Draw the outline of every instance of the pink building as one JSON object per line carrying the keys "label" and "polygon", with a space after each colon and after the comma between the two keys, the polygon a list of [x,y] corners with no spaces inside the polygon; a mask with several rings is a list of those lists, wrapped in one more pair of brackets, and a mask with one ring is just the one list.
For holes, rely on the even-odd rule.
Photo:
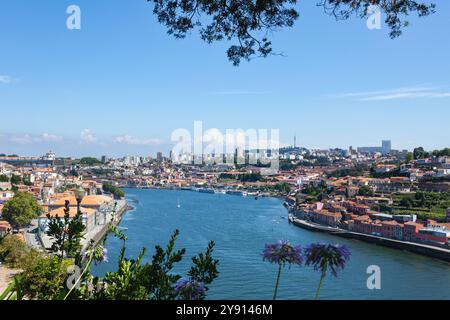
{"label": "pink building", "polygon": [[400,224],[395,221],[391,221],[393,220],[389,221],[385,221],[381,222],[382,226],[382,236],[388,238],[395,239],[396,237],[397,230],[397,226]]}
{"label": "pink building", "polygon": [[404,224],[403,237],[405,241],[413,241],[416,239],[416,235],[419,231],[420,230],[424,228],[424,225],[422,224],[410,221],[411,222],[407,222]]}
{"label": "pink building", "polygon": [[338,225],[342,218],[342,214],[338,212],[332,212],[325,210],[315,210],[314,213],[314,221],[318,223],[330,226],[336,226]]}

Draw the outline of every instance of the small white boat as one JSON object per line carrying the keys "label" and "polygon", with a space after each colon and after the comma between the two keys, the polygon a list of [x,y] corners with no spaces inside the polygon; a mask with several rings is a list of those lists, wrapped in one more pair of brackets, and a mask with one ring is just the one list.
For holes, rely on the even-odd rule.
{"label": "small white boat", "polygon": [[181,205],[179,200],[178,199],[177,208],[181,208]]}

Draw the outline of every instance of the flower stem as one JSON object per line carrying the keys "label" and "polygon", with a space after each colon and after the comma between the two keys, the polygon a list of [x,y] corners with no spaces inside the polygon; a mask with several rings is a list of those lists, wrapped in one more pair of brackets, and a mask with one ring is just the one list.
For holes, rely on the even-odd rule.
{"label": "flower stem", "polygon": [[325,278],[326,274],[327,273],[323,272],[322,273],[319,284],[318,289],[317,287],[316,298],[314,299],[319,300],[320,296],[320,292],[323,285],[323,282]]}
{"label": "flower stem", "polygon": [[92,262],[94,255],[93,253],[92,253],[89,260],[88,261],[83,271],[79,277],[76,281],[75,283],[66,295],[63,300],[67,300],[67,299],[70,295],[74,289],[78,284],[80,282],[84,275],[88,270]]}
{"label": "flower stem", "polygon": [[278,289],[280,280],[281,272],[282,268],[282,264],[280,262],[279,267],[277,277],[274,293],[273,300],[276,300],[277,298]]}

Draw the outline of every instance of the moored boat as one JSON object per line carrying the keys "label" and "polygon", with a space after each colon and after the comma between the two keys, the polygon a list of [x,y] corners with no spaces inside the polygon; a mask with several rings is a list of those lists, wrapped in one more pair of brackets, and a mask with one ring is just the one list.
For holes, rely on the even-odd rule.
{"label": "moored boat", "polygon": [[241,196],[243,195],[243,192],[235,190],[229,190],[225,192],[227,193],[226,194],[232,195],[236,195]]}
{"label": "moored boat", "polygon": [[203,193],[207,193],[211,194],[215,193],[214,189],[208,188],[202,188],[198,190],[200,191],[198,192]]}

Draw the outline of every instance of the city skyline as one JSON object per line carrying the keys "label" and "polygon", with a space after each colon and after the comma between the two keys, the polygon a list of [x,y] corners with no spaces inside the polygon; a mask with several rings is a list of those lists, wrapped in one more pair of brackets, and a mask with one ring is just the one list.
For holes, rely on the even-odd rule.
{"label": "city skyline", "polygon": [[[241,152],[259,153],[264,154],[263,150],[270,150],[277,153],[284,154],[289,154],[292,152],[301,152],[305,149],[314,152],[341,150],[346,151],[350,154],[357,152],[361,154],[376,154],[387,155],[392,151],[404,153],[405,151],[412,152],[413,150],[408,149],[392,148],[392,140],[382,140],[379,146],[353,146],[351,145],[346,148],[335,147],[329,148],[307,148],[303,146],[296,145],[297,138],[295,135],[293,138],[294,144],[282,144],[277,148],[251,148],[247,146],[238,146],[233,149],[226,149],[230,148],[224,145],[223,152],[213,150],[205,153],[205,149],[207,149],[208,143],[204,142],[202,152],[196,154],[192,148],[191,152],[183,150],[178,153],[178,156],[185,156],[189,155],[193,157],[212,156],[216,156],[234,154]],[[93,157],[106,162],[102,159],[138,158],[149,158],[161,160],[163,158],[171,158],[176,149],[172,148],[166,151],[161,149],[157,151],[149,153],[121,154],[84,154],[80,155],[70,154],[57,154],[52,148],[39,154],[27,154],[11,153],[0,151],[0,156],[6,158],[11,157],[38,158],[47,159],[50,157],[55,158],[74,158]],[[437,151],[441,149],[431,149],[430,151]],[[447,147],[442,149],[449,149]]]}
{"label": "city skyline", "polygon": [[0,26],[7,31],[2,37],[5,48],[0,54],[0,103],[3,121],[0,131],[0,152],[39,156],[50,149],[63,156],[147,154],[168,153],[171,147],[170,135],[177,127],[192,130],[194,120],[203,120],[205,128],[280,129],[280,144],[289,146],[296,133],[298,146],[322,149],[337,147],[376,145],[383,139],[392,139],[394,149],[410,149],[421,146],[429,150],[447,148],[450,135],[447,122],[450,117],[449,42],[441,38],[450,18],[450,3],[439,3],[436,14],[422,19],[410,18],[411,24],[400,38],[391,41],[388,35],[389,30],[384,24],[381,30],[368,30],[364,20],[334,21],[313,4],[302,4],[302,14],[292,29],[273,34],[274,49],[286,55],[244,62],[237,68],[232,66],[226,58],[225,51],[229,43],[206,45],[194,34],[183,40],[176,40],[168,36],[152,14],[150,5],[144,2],[128,3],[77,1],[82,13],[82,30],[68,30],[65,25],[69,1],[62,1],[57,4],[31,3],[24,1],[0,5]]}

